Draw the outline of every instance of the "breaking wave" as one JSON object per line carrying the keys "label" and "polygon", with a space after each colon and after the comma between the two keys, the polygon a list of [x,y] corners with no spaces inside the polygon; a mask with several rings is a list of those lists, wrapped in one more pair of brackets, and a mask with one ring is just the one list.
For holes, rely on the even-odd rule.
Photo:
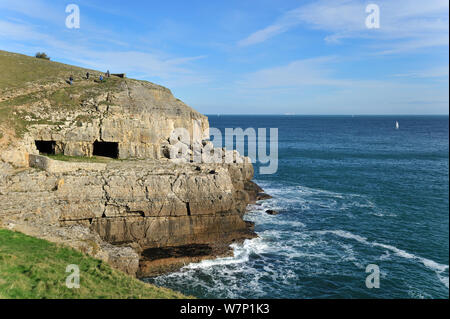
{"label": "breaking wave", "polygon": [[[417,298],[432,297],[427,291],[427,279],[423,279],[418,283],[403,272],[397,264],[395,256],[422,266],[434,272],[440,284],[449,289],[448,266],[406,251],[391,245],[369,240],[365,237],[349,231],[332,228],[336,222],[350,226],[354,225],[356,216],[361,227],[371,227],[373,220],[378,221],[380,217],[396,219],[397,214],[384,210],[376,205],[373,200],[364,195],[340,193],[300,186],[286,186],[279,183],[268,183],[257,181],[273,198],[248,207],[250,208],[244,219],[255,222],[258,238],[247,240],[240,244],[232,244],[234,256],[202,261],[185,266],[180,271],[150,279],[152,283],[180,290],[185,293],[207,298],[313,298],[320,296],[340,298],[344,296],[379,297],[364,287],[365,269],[367,265],[377,260],[383,263],[381,274],[384,279],[395,277],[406,286],[404,291],[391,291],[389,297],[410,297]],[[271,215],[264,213],[268,209],[278,210],[280,215]],[[363,222],[364,217],[369,221]],[[329,282],[333,282],[332,289]]]}

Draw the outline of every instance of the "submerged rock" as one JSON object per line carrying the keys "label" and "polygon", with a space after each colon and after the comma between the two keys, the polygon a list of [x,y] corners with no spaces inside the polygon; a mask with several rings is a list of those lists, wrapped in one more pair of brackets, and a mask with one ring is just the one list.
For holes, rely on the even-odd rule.
{"label": "submerged rock", "polygon": [[273,197],[263,192],[262,193],[258,193],[256,197],[256,200],[264,200],[272,198]]}
{"label": "submerged rock", "polygon": [[250,180],[249,180],[245,182],[244,186],[244,190],[248,193],[249,197],[249,202],[254,204],[256,201],[269,199],[273,197],[265,193],[264,192],[262,188],[252,181]]}

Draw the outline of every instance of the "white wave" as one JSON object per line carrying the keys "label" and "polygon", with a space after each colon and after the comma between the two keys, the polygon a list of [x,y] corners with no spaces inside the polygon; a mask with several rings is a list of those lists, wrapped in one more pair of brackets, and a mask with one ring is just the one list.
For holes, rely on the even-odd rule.
{"label": "white wave", "polygon": [[[355,257],[354,244],[340,240],[337,247],[330,245],[329,239],[320,234],[331,234],[357,241],[366,245],[383,248],[384,253],[379,260],[388,259],[393,255],[420,262],[426,267],[435,271],[440,282],[448,288],[448,278],[444,272],[448,269],[448,265],[443,265],[422,257],[409,253],[394,246],[369,241],[364,237],[341,230],[318,231],[307,231],[307,225],[301,222],[309,219],[302,219],[302,212],[324,207],[328,210],[349,212],[354,211],[367,211],[367,213],[382,216],[386,213],[364,195],[352,194],[343,194],[300,186],[287,186],[261,183],[257,182],[266,192],[274,197],[251,206],[245,218],[256,223],[266,230],[258,232],[259,237],[232,246],[234,253],[234,257],[226,257],[189,264],[179,271],[158,277],[155,281],[163,286],[165,282],[174,282],[181,286],[198,287],[207,292],[223,298],[267,297],[267,291],[273,291],[275,285],[299,287],[301,281],[294,270],[298,268],[311,275],[337,274],[344,269],[329,266],[332,261],[344,264],[352,263],[361,269],[365,269],[365,265],[358,263],[359,258]],[[264,213],[268,209],[279,210],[282,214],[274,216]],[[273,257],[280,259],[280,263],[273,263]],[[291,213],[283,214],[283,210]],[[387,275],[382,272],[382,277]]]}
{"label": "white wave", "polygon": [[245,220],[252,221],[258,224],[258,225],[267,224],[281,226],[289,226],[293,228],[303,228],[307,226],[305,224],[297,220],[292,220],[286,219],[279,215],[270,215],[265,212],[266,208],[258,210],[252,210],[245,215]]}
{"label": "white wave", "polygon": [[428,297],[428,296],[421,291],[419,291],[416,289],[410,288],[408,291],[408,295],[413,299],[424,299]]}
{"label": "white wave", "polygon": [[[213,260],[205,260],[198,263],[192,263],[175,272],[157,277],[152,280],[158,285],[164,286],[168,283],[175,283],[181,286],[190,287],[196,290],[202,290],[209,294],[214,295],[214,298],[243,298],[243,296],[250,296],[253,298],[261,298],[265,296],[270,289],[267,282],[260,279],[268,275],[272,277],[278,276],[277,268],[270,269],[266,267],[265,272],[250,266],[247,262],[252,254],[262,254],[269,250],[268,244],[267,246],[260,237],[255,239],[247,240],[242,244],[235,244],[231,245],[234,250],[234,257],[226,257]],[[271,265],[264,265],[268,267],[274,267]]]}
{"label": "white wave", "polygon": [[[320,189],[310,188],[305,186],[297,185],[293,186],[277,185],[272,185],[269,187],[263,187],[265,192],[275,197],[279,197],[283,199],[283,201],[293,201],[300,200],[304,198],[315,196],[326,197],[338,199],[342,199],[348,196],[361,196],[356,194],[345,194],[328,191]],[[301,195],[302,197],[297,196]]]}
{"label": "white wave", "polygon": [[388,250],[384,253],[386,254],[381,255],[379,258],[379,260],[389,260],[391,255],[389,251]]}
{"label": "white wave", "polygon": [[343,238],[352,239],[364,244],[374,247],[380,247],[388,250],[403,258],[419,261],[421,263],[427,268],[433,270],[437,274],[440,281],[449,289],[448,281],[448,277],[443,276],[442,273],[447,271],[450,267],[447,265],[441,264],[429,259],[421,257],[405,251],[394,246],[380,243],[376,242],[369,242],[366,238],[352,233],[347,231],[339,230],[328,230],[326,231],[320,231],[317,233],[326,234],[333,234]]}
{"label": "white wave", "polygon": [[280,184],[262,184],[264,191],[274,197],[268,200],[258,202],[260,207],[252,209],[259,211],[268,206],[275,210],[294,209],[300,212],[318,208],[340,211],[348,213],[348,217],[355,217],[353,214],[362,212],[379,217],[395,217],[396,215],[390,212],[385,211],[379,207],[365,195],[353,193],[341,193],[308,187],[300,185],[287,186]]}
{"label": "white wave", "polygon": [[317,231],[318,234],[334,234],[340,237],[351,239],[353,239],[359,242],[369,244],[365,238],[361,236],[353,234],[349,232],[340,230],[327,230],[323,231]]}
{"label": "white wave", "polygon": [[449,277],[442,276],[442,275],[438,273],[437,276],[440,281],[447,287],[448,290],[449,288]]}
{"label": "white wave", "polygon": [[295,187],[298,191],[300,193],[310,195],[325,195],[336,198],[341,199],[345,197],[347,195],[340,193],[338,193],[330,191],[319,189],[311,188],[304,186],[299,185]]}
{"label": "white wave", "polygon": [[244,263],[248,261],[251,254],[260,254],[267,250],[268,248],[267,244],[263,242],[262,238],[253,238],[255,239],[245,240],[243,244],[232,244],[231,246],[234,252],[234,256],[226,257],[219,258],[211,260],[204,260],[198,263],[192,263],[184,267],[186,269],[190,269],[209,268],[209,267],[226,265]]}

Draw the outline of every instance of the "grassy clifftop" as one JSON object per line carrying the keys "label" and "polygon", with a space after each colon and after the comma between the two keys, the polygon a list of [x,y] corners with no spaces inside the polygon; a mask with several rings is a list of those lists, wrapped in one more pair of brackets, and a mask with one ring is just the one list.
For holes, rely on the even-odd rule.
{"label": "grassy clifftop", "polygon": [[[186,298],[182,294],[166,289],[147,284],[113,269],[107,264],[99,260],[94,259],[72,249],[59,246],[50,242],[0,228],[0,298],[47,298],[148,298],[152,299],[161,298]],[[80,288],[69,289],[65,286],[66,278],[71,273],[66,273],[66,267],[71,264],[78,265],[80,270]]]}
{"label": "grassy clifftop", "polygon": [[[30,131],[31,126],[40,125],[49,125],[58,131],[61,126],[81,125],[83,123],[89,123],[93,119],[104,115],[105,111],[112,105],[117,114],[118,109],[126,110],[137,113],[148,112],[164,113],[175,116],[190,116],[195,113],[198,119],[203,116],[174,97],[169,89],[147,81],[112,76],[99,81],[100,75],[104,75],[104,71],[97,71],[0,50],[0,68],[1,72],[0,81],[0,148],[5,145],[10,145],[24,137],[26,132]],[[70,76],[74,78],[71,86],[68,80]],[[88,71],[90,75],[89,79],[85,78]]]}
{"label": "grassy clifftop", "polygon": [[15,53],[0,50],[0,68],[2,71],[2,75],[0,78],[0,89],[10,88],[8,89],[25,88],[28,83],[46,84],[61,80],[62,79],[67,79],[70,75],[82,77],[88,72],[92,73],[97,72],[92,70],[85,69],[56,62],[46,60]]}
{"label": "grassy clifftop", "polygon": [[[78,67],[0,50],[0,69],[2,73],[0,79],[0,131],[2,135],[12,135],[18,137],[22,136],[30,124],[58,124],[41,114],[51,115],[53,110],[75,110],[81,107],[82,102],[103,92],[113,91],[123,79],[110,77],[101,83],[94,82],[102,72]],[[74,79],[74,85],[69,85],[67,81],[71,75]],[[85,78],[87,72],[90,72],[90,80]]]}

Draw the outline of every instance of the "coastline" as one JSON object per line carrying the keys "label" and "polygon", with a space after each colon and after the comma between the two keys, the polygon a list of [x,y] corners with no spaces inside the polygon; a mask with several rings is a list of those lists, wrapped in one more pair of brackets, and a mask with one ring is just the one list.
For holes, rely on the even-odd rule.
{"label": "coastline", "polygon": [[[247,205],[261,196],[261,189],[251,182],[254,172],[250,159],[234,151],[216,147],[209,140],[209,119],[175,97],[169,89],[150,82],[112,76],[101,82],[85,77],[86,71],[95,76],[94,71],[8,52],[0,51],[0,65],[18,65],[14,72],[20,73],[39,66],[38,74],[15,85],[8,94],[1,97],[6,109],[11,115],[8,121],[1,121],[0,154],[0,223],[6,228],[72,247],[104,261],[132,276],[163,272],[164,268],[173,269],[191,261],[230,255],[229,244],[254,237],[253,224],[243,220]],[[187,158],[178,158],[179,136],[174,136],[176,128],[183,128],[191,138],[181,143],[187,150]],[[220,158],[213,162],[197,163],[196,155],[216,151]],[[69,85],[64,79],[74,77],[74,85]]]}
{"label": "coastline", "polygon": [[[138,278],[143,279],[155,277],[178,271],[183,267],[192,263],[197,263],[206,260],[214,260],[219,258],[230,257],[234,257],[234,251],[231,244],[242,244],[245,240],[259,237],[254,231],[254,223],[249,221],[245,221],[247,227],[247,231],[243,232],[227,241],[223,242],[217,242],[210,244],[193,244],[173,247],[151,248],[144,250],[140,253],[139,270],[137,273]],[[258,201],[271,198],[271,196],[265,193],[262,188],[252,181],[246,181],[244,188],[248,195],[248,201],[246,211],[243,216],[248,212],[247,207],[253,205]]]}

